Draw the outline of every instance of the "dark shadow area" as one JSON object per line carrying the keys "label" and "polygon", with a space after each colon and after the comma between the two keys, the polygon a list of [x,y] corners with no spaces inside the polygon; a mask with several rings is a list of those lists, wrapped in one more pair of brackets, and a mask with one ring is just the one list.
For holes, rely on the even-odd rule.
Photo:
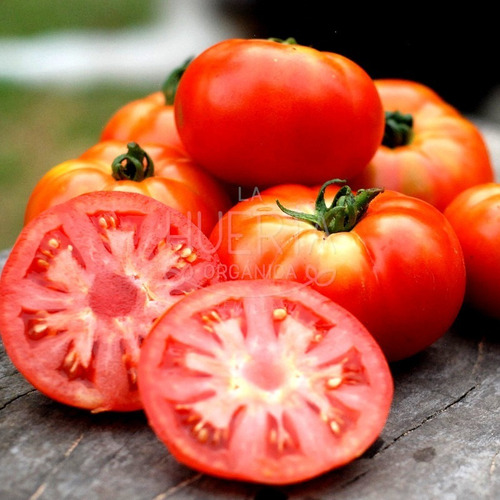
{"label": "dark shadow area", "polygon": [[419,4],[400,4],[396,7],[378,2],[369,6],[352,3],[348,6],[335,3],[313,0],[292,4],[288,2],[261,0],[219,0],[221,7],[234,13],[244,19],[257,38],[275,37],[280,38],[294,37],[298,43],[321,50],[339,53],[355,61],[373,78],[400,78],[418,81],[431,87],[447,101],[464,113],[473,113],[480,108],[487,96],[500,80],[495,68],[496,26],[496,16],[479,6],[471,8],[468,3],[447,8],[431,7]]}

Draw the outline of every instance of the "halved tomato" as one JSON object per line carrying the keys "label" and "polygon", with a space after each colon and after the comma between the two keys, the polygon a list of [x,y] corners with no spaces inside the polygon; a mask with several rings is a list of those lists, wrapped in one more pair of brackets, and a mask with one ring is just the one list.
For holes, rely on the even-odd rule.
{"label": "halved tomato", "polygon": [[154,431],[179,461],[196,469],[221,477],[272,484],[284,484],[302,481],[349,462],[360,455],[371,445],[383,428],[391,405],[393,390],[392,377],[383,353],[367,330],[351,313],[311,288],[289,280],[240,280],[220,283],[197,290],[177,303],[156,322],[141,350],[138,379],[145,412]]}
{"label": "halved tomato", "polygon": [[180,298],[194,289],[219,280],[218,261],[211,245],[201,231],[181,213],[145,195],[125,192],[91,192],[47,209],[24,227],[5,264],[0,282],[0,330],[7,353],[18,370],[39,390],[59,402],[95,411],[112,410],[126,411],[141,408],[137,385],[137,368],[140,346],[155,319]]}

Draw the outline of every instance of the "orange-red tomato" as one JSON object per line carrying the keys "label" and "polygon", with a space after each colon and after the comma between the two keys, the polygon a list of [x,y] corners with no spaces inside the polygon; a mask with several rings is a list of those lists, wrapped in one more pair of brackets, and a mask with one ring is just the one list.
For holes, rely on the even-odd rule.
{"label": "orange-red tomato", "polygon": [[349,182],[352,187],[376,186],[398,191],[424,200],[443,210],[458,193],[471,186],[493,180],[494,174],[486,143],[477,127],[428,87],[417,82],[392,79],[374,80],[386,114],[386,131],[381,145],[367,168],[357,176],[349,178]]}
{"label": "orange-red tomato", "polygon": [[159,91],[140,99],[129,102],[117,111],[106,124],[101,134],[100,141],[113,140],[134,141],[140,144],[147,143],[156,143],[176,147],[184,152],[184,147],[177,131],[175,123],[173,106],[166,103],[164,93]]}
{"label": "orange-red tomato", "polygon": [[500,318],[500,261],[499,257],[500,239],[500,184],[492,182],[474,186],[460,193],[449,205],[444,212],[454,229],[460,241],[463,250],[467,273],[466,302],[475,308],[495,318]]}
{"label": "orange-red tomato", "polygon": [[[455,232],[441,211],[421,200],[393,191],[376,194],[377,190],[360,190],[354,195],[346,185],[341,188],[328,186],[325,199],[318,196],[319,189],[296,185],[284,185],[271,188],[232,207],[215,226],[210,238],[217,250],[228,279],[252,279],[256,278],[291,279],[308,284],[347,309],[361,320],[378,341],[389,360],[394,361],[408,357],[424,349],[444,334],[454,321],[462,305],[465,288],[465,267],[461,248]],[[284,207],[299,214],[284,213],[277,204],[278,199]]]}
{"label": "orange-red tomato", "polygon": [[137,144],[118,141],[102,141],[87,150],[78,158],[66,161],[52,168],[41,178],[31,194],[25,211],[25,224],[47,208],[86,192],[103,190],[136,192],[150,196],[182,212],[206,234],[210,232],[220,216],[230,207],[230,199],[223,187],[210,175],[175,148],[156,144],[145,144],[143,149],[137,148]]}
{"label": "orange-red tomato", "polygon": [[184,147],[180,138],[175,124],[173,104],[179,81],[190,61],[190,58],[180,66],[172,71],[166,80],[163,89],[136,100],[129,102],[115,112],[103,128],[100,139],[102,141],[111,140],[132,141],[141,144],[156,143],[175,147],[185,152]]}
{"label": "orange-red tomato", "polygon": [[229,39],[213,45],[192,60],[180,80],[174,103],[176,124],[182,141],[189,155],[199,164],[218,177],[230,183],[247,186],[266,186],[291,182],[314,185],[335,177],[344,178],[354,175],[366,166],[377,149],[382,138],[384,125],[383,109],[373,81],[365,71],[351,60],[338,54],[316,50],[287,40],[284,44],[273,40],[247,39]]}

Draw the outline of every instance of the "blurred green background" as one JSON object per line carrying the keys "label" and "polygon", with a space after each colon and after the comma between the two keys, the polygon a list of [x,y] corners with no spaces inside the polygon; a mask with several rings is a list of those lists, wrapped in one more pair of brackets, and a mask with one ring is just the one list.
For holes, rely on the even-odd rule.
{"label": "blurred green background", "polygon": [[[325,13],[329,3],[313,0],[304,7],[309,15],[304,19],[304,9],[285,8],[278,2],[258,0],[2,0],[0,24],[0,250],[11,247],[22,228],[25,207],[32,189],[44,173],[59,163],[78,156],[98,141],[102,128],[114,112],[123,105],[157,90],[171,69],[195,53],[215,41],[233,36],[282,37],[294,36],[303,44],[343,54],[357,62],[375,78],[409,78],[430,85],[461,110],[500,123],[500,85],[488,66],[491,62],[490,39],[495,40],[495,31],[482,29],[489,18],[477,13],[481,21],[469,37],[461,37],[464,25],[470,31],[469,12],[464,10],[462,24],[442,23],[439,17],[423,32],[421,26],[427,12],[410,17],[394,12],[394,18],[410,28],[398,33],[396,47],[391,46],[395,34],[387,26],[386,11],[377,4],[375,15],[360,23],[356,5],[336,9],[334,17]],[[104,35],[106,45],[98,45],[104,54],[72,53],[78,58],[79,68],[70,67],[73,79],[69,84],[59,73],[54,73],[61,81],[44,78],[67,55],[64,38],[49,39],[50,34],[75,34],[79,42],[94,41],[94,34]],[[98,81],[85,78],[86,64],[97,61],[97,68],[109,76]],[[14,65],[28,71],[33,66],[32,78],[14,78],[9,71]],[[25,52],[12,51],[11,40],[25,48],[31,43],[37,57],[27,57]],[[120,66],[120,72],[106,66],[110,56],[128,63]],[[123,40],[126,34],[132,34],[132,42]],[[116,51],[126,45],[130,53]],[[52,40],[41,52],[39,45]],[[463,71],[464,56],[469,70]],[[124,74],[124,66],[134,70]]]}
{"label": "blurred green background", "polygon": [[[11,247],[23,225],[24,208],[31,191],[41,176],[49,169],[65,160],[76,157],[98,140],[101,129],[114,111],[130,100],[138,98],[155,89],[122,83],[118,86],[110,83],[63,87],[40,83],[36,85],[9,81],[0,78],[0,197],[1,201],[0,222],[0,249]],[[30,37],[56,30],[77,30],[82,29],[121,30],[148,23],[153,15],[152,2],[145,0],[63,0],[2,0],[2,17],[0,21],[0,37]]]}

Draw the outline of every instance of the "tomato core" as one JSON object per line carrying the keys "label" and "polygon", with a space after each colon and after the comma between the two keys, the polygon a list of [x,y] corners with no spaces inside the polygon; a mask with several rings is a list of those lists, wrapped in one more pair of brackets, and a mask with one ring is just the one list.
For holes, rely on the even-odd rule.
{"label": "tomato core", "polygon": [[243,367],[242,373],[246,380],[259,388],[267,391],[271,391],[283,386],[286,380],[286,369],[284,365],[277,360],[262,359],[258,360],[253,359]]}
{"label": "tomato core", "polygon": [[[112,317],[126,316],[132,311],[136,304],[138,297],[138,288],[132,281],[130,277],[111,273],[104,273],[96,276],[89,292],[89,304],[94,313]],[[118,300],[109,300],[110,297]]]}

